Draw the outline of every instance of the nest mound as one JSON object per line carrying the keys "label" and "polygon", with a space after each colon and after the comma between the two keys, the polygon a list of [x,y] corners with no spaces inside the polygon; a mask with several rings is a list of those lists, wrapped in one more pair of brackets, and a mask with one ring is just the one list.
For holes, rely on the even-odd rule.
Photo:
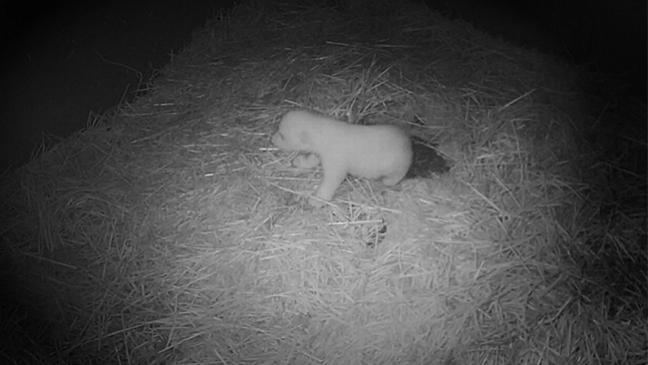
{"label": "nest mound", "polygon": [[[601,177],[608,167],[593,164],[593,155],[579,132],[587,121],[573,69],[545,55],[517,48],[414,4],[391,8],[387,2],[356,2],[335,7],[267,2],[241,6],[219,16],[195,33],[193,42],[162,71],[145,94],[45,152],[3,181],[3,280],[11,285],[3,321],[4,357],[40,362],[99,363],[466,364],[639,363],[646,357],[646,286],[645,213],[641,204],[617,204]],[[283,112],[300,107],[352,122],[401,124],[432,144],[450,164],[450,171],[424,179],[409,179],[392,189],[377,182],[349,178],[338,191],[332,206],[313,210],[303,201],[320,179],[321,171],[302,172],[290,166],[289,157],[270,147],[269,138]],[[641,179],[627,179],[624,199],[646,202]]]}

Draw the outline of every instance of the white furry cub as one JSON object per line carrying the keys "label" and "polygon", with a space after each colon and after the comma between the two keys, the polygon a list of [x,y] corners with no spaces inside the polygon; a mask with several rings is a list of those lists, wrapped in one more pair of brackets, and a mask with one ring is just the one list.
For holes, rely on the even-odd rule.
{"label": "white furry cub", "polygon": [[[398,127],[390,125],[360,125],[350,124],[306,111],[291,111],[283,116],[278,130],[272,137],[272,143],[281,150],[306,152],[316,154],[321,162],[324,174],[323,179],[315,194],[317,199],[310,199],[312,205],[320,206],[332,198],[336,190],[348,174],[362,178],[379,179],[386,185],[395,185],[405,176],[412,162],[412,148],[410,139],[407,133]],[[318,160],[311,156],[300,160],[310,167],[316,167]]]}

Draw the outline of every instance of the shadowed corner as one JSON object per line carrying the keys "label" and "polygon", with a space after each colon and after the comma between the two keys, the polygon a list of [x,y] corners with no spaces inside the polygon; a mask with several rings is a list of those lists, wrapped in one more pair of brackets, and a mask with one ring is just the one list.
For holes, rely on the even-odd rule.
{"label": "shadowed corner", "polygon": [[406,178],[429,178],[435,175],[440,175],[448,172],[451,167],[448,162],[437,150],[435,145],[419,137],[414,136],[412,139],[412,150],[413,152],[412,163],[405,177]]}

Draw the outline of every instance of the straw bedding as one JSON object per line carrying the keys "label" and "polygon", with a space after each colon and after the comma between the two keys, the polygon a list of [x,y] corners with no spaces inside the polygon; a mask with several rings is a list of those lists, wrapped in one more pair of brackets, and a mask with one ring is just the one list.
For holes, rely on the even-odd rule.
{"label": "straw bedding", "polygon": [[[52,147],[3,181],[3,281],[11,283],[10,296],[18,299],[3,306],[3,358],[35,363],[330,364],[602,364],[641,363],[646,358],[646,290],[645,211],[616,203],[601,186],[593,153],[578,132],[588,117],[581,105],[574,70],[554,59],[495,40],[464,23],[450,21],[413,3],[396,9],[376,5],[369,16],[349,15],[348,8],[282,3],[248,3],[219,16],[195,33],[193,43],[164,68],[140,98],[92,121],[87,128]],[[434,145],[452,168],[427,178],[408,179],[392,189],[373,181],[349,178],[336,193],[334,205],[312,210],[305,201],[322,176],[320,170],[304,171],[291,167],[290,156],[273,149],[268,140],[283,112],[298,108],[311,109],[351,122],[400,124]],[[625,192],[631,200],[645,199],[638,179],[628,179]]]}

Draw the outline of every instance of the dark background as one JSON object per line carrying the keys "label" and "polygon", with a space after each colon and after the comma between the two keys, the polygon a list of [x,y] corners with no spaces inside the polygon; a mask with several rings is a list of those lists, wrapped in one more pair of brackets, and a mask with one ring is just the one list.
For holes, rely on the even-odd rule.
{"label": "dark background", "polygon": [[141,81],[145,84],[155,72],[169,62],[171,54],[176,54],[191,41],[192,30],[204,25],[206,20],[218,14],[219,8],[232,7],[233,0],[219,1],[199,0],[177,1],[69,1],[31,2],[10,0],[2,3],[0,18],[5,55],[0,66],[0,117],[2,140],[0,172],[20,165],[28,160],[32,151],[41,144],[44,134],[63,137],[86,126],[90,111],[101,114],[125,99],[131,99]]}
{"label": "dark background", "polygon": [[[51,1],[47,3],[34,3],[22,1],[3,1],[0,10],[4,56],[1,62],[0,117],[2,140],[0,173],[25,163],[34,149],[42,143],[44,135],[63,137],[87,125],[91,111],[102,114],[123,100],[130,100],[140,83],[148,81],[155,70],[169,62],[170,55],[178,52],[191,41],[191,32],[224,8],[231,7],[235,0],[221,1],[196,0],[186,1],[114,1],[105,3],[68,1]],[[594,1],[572,0],[519,1],[505,0],[426,0],[427,5],[453,18],[462,18],[491,34],[508,40],[516,44],[554,54],[580,66],[586,72],[592,74],[592,88],[603,99],[610,98],[646,101],[646,0]],[[640,126],[639,133],[645,141],[645,126]]]}

